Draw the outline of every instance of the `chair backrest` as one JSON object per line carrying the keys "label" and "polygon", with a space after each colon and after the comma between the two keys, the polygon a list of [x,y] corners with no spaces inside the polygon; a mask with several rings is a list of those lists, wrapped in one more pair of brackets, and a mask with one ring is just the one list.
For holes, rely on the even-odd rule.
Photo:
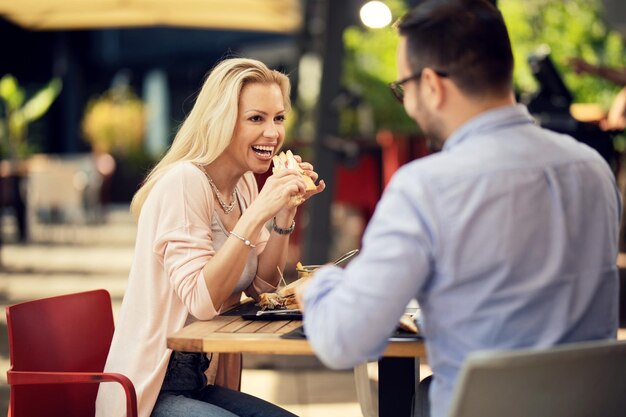
{"label": "chair backrest", "polygon": [[626,342],[602,341],[570,344],[544,350],[526,350],[507,352],[478,352],[470,355],[464,364],[450,409],[450,417],[609,417],[626,416]]}
{"label": "chair backrest", "polygon": [[[110,294],[104,290],[91,291],[36,300],[14,305],[6,308],[9,340],[11,371],[60,372],[102,372],[109,350],[114,328]],[[11,390],[11,409],[15,416],[85,416],[94,415],[98,384],[54,384],[50,385],[12,385]]]}

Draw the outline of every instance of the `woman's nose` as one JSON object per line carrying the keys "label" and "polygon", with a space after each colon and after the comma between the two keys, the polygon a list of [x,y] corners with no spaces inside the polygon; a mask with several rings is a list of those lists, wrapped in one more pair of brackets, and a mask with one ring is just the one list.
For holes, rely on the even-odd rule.
{"label": "woman's nose", "polygon": [[279,136],[279,133],[277,128],[275,124],[273,123],[269,123],[266,127],[264,132],[264,136],[271,138],[275,138]]}

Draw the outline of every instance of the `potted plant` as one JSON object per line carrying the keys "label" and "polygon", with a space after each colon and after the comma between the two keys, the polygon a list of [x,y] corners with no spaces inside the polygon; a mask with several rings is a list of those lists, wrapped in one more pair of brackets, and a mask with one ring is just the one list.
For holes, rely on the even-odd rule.
{"label": "potted plant", "polygon": [[42,117],[48,110],[60,92],[62,87],[61,80],[57,78],[53,79],[33,95],[30,99],[26,100],[26,94],[24,89],[20,87],[15,77],[9,74],[0,78],[0,99],[4,108],[4,117],[0,118],[0,154],[4,158],[14,161],[23,159],[33,152],[32,145],[28,143],[28,125]]}
{"label": "potted plant", "polygon": [[0,120],[0,205],[13,205],[17,220],[20,240],[24,241],[26,237],[25,206],[20,189],[21,182],[27,173],[26,157],[33,153],[34,147],[28,140],[28,130],[29,124],[42,117],[48,110],[59,94],[62,88],[61,79],[54,78],[27,100],[25,90],[20,87],[16,78],[8,74],[0,78],[0,101],[4,110]]}

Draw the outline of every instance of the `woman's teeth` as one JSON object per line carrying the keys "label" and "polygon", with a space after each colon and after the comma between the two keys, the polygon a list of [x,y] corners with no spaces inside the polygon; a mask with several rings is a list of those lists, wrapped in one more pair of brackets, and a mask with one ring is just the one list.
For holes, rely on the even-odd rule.
{"label": "woman's teeth", "polygon": [[274,150],[274,146],[252,146],[252,150],[256,153],[263,156],[271,156]]}

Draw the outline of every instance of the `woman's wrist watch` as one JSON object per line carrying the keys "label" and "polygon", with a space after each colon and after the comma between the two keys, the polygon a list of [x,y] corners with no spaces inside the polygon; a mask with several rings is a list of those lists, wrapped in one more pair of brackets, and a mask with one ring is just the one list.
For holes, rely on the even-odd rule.
{"label": "woman's wrist watch", "polygon": [[274,231],[280,235],[289,235],[294,231],[295,227],[295,220],[292,220],[291,226],[288,228],[281,228],[277,225],[275,216],[272,221],[272,230]]}

